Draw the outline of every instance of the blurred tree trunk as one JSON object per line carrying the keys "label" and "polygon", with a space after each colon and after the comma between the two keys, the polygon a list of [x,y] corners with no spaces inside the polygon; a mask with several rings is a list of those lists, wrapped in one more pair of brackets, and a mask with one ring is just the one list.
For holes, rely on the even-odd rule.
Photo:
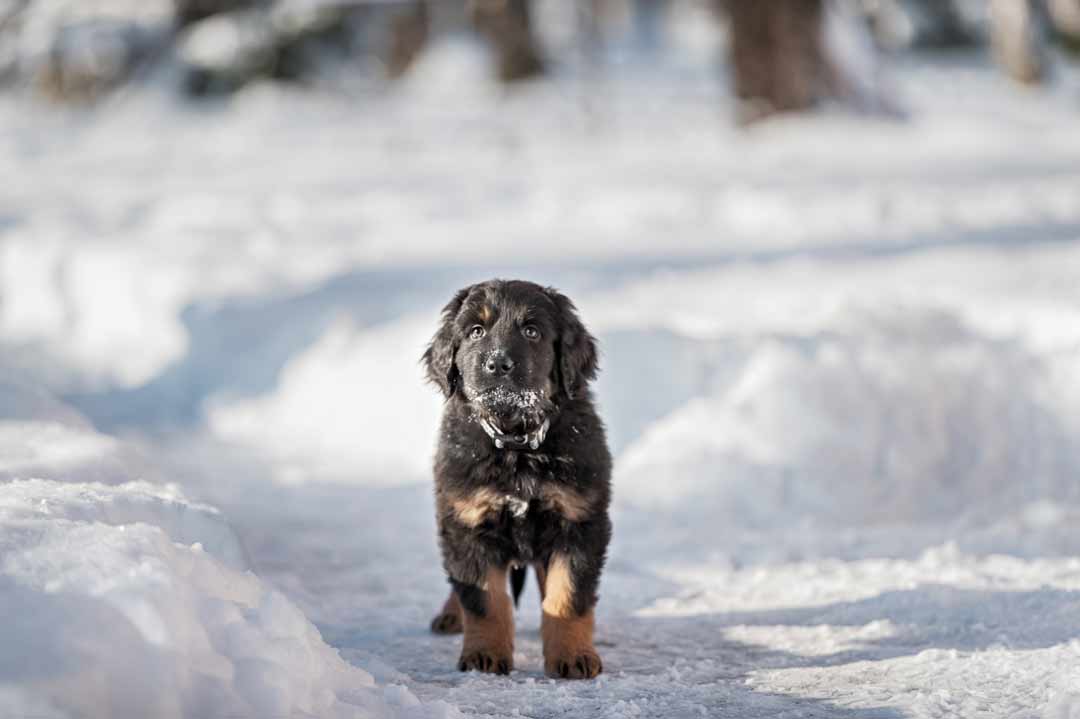
{"label": "blurred tree trunk", "polygon": [[489,39],[495,49],[497,76],[504,82],[526,79],[544,73],[544,64],[532,26],[529,0],[471,0],[471,10],[474,22],[479,30]]}
{"label": "blurred tree trunk", "polygon": [[1033,0],[991,0],[990,9],[992,44],[995,56],[1007,74],[1016,81],[1027,84],[1040,83],[1045,77],[1047,67],[1045,51],[1046,27]]}
{"label": "blurred tree trunk", "polygon": [[981,44],[984,40],[974,30],[970,23],[966,23],[955,2],[947,0],[907,0],[905,4],[913,35],[911,42],[913,47],[946,49],[953,48],[970,48]]}
{"label": "blurred tree trunk", "polygon": [[394,18],[391,27],[391,39],[388,63],[388,72],[391,77],[399,77],[409,68],[426,45],[429,38],[431,21],[428,0],[416,0],[409,9]]}
{"label": "blurred tree trunk", "polygon": [[500,80],[507,82],[528,78],[543,73],[544,65],[531,23],[529,0],[465,0],[461,2],[447,2],[443,0],[414,0],[392,23],[388,67],[389,74],[393,77],[403,75],[426,46],[432,33],[450,27],[457,27],[463,20],[463,12],[466,5],[471,22],[493,47],[495,55],[496,73]]}
{"label": "blurred tree trunk", "polygon": [[257,4],[260,0],[174,0],[174,4],[177,18],[182,25],[186,25],[216,14],[251,6]]}
{"label": "blurred tree trunk", "polygon": [[824,47],[824,9],[822,0],[718,0],[721,8],[726,11],[730,20],[730,63],[735,94],[742,103],[739,112],[741,121],[747,123],[781,112],[805,110],[833,93],[836,79]]}
{"label": "blurred tree trunk", "polygon": [[1068,50],[1075,53],[1080,51],[1080,0],[1048,0],[1048,10],[1055,31]]}

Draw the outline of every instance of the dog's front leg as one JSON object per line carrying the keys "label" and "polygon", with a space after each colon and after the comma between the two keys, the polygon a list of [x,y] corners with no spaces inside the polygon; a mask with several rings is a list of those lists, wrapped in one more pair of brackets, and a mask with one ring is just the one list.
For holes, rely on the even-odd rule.
{"label": "dog's front leg", "polygon": [[578,679],[593,678],[602,672],[602,663],[593,643],[595,597],[587,587],[594,587],[599,574],[599,562],[591,562],[585,557],[574,560],[567,554],[557,553],[551,557],[546,569],[541,630],[545,672],[550,677]]}
{"label": "dog's front leg", "polygon": [[513,649],[514,625],[512,601],[507,590],[507,566],[488,568],[482,587],[453,581],[453,586],[463,610],[464,622],[464,640],[458,666],[461,671],[476,670],[507,675],[513,668]]}

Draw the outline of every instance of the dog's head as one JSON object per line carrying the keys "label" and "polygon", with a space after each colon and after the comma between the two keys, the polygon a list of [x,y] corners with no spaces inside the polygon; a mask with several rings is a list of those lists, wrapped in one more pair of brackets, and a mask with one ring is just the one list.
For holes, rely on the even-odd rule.
{"label": "dog's head", "polygon": [[491,435],[524,434],[546,431],[547,420],[563,401],[580,396],[597,373],[596,341],[583,326],[571,301],[556,290],[525,281],[492,280],[461,289],[442,311],[442,323],[423,356],[428,378],[440,387],[447,398],[458,396],[474,408],[482,425]]}

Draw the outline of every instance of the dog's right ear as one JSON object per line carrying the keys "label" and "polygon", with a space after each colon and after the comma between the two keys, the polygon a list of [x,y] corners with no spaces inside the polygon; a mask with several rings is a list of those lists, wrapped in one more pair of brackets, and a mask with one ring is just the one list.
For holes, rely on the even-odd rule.
{"label": "dog's right ear", "polygon": [[558,374],[561,386],[567,397],[573,399],[580,396],[589,382],[596,377],[598,370],[597,347],[595,338],[589,333],[581,321],[574,305],[570,299],[553,288],[549,287],[544,290],[559,311],[559,335],[556,346]]}
{"label": "dog's right ear", "polygon": [[455,363],[455,358],[458,342],[454,323],[466,299],[472,290],[471,286],[458,291],[450,302],[443,309],[441,315],[441,324],[424,353],[421,360],[425,366],[427,379],[439,387],[447,399],[452,397],[458,386],[460,375]]}

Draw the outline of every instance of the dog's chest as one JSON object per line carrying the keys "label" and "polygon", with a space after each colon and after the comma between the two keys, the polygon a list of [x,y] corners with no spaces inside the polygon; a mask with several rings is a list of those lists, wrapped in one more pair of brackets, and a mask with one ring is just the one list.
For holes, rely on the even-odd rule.
{"label": "dog's chest", "polygon": [[451,495],[449,506],[458,522],[468,527],[489,529],[494,526],[508,527],[513,524],[559,521],[580,522],[590,515],[592,507],[592,497],[587,491],[576,488],[564,481],[523,474],[495,482],[460,490]]}
{"label": "dog's chest", "polygon": [[[535,476],[520,474],[507,481],[501,482],[493,491],[482,491],[477,494],[484,496],[495,495],[489,503],[489,515],[505,514],[518,523],[527,519],[531,509],[535,515],[538,502],[541,496],[540,482]],[[489,516],[489,520],[495,516]]]}
{"label": "dog's chest", "polygon": [[530,502],[514,495],[505,495],[505,506],[509,511],[512,517],[516,520],[521,520],[525,518],[529,510]]}

